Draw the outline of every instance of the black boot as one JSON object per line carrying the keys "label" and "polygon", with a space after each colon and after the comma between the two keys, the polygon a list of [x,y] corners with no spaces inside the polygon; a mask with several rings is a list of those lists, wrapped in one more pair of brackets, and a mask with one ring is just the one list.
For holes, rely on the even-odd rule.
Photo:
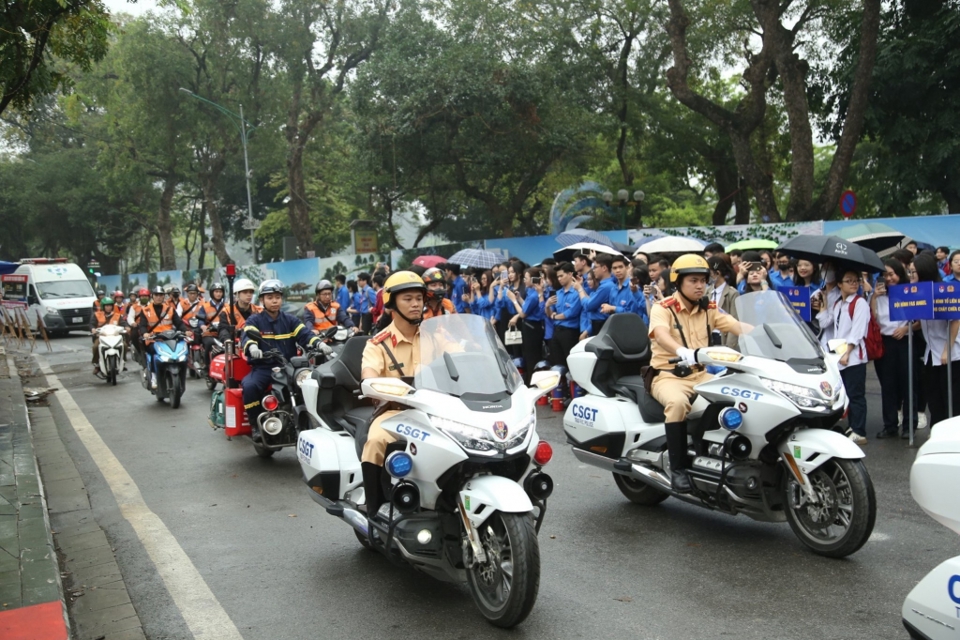
{"label": "black boot", "polygon": [[384,500],[383,495],[382,482],[383,468],[373,463],[366,462],[362,462],[361,467],[365,495],[366,509],[367,517],[373,517],[378,511]]}
{"label": "black boot", "polygon": [[690,493],[692,489],[692,483],[686,471],[689,465],[687,450],[687,441],[686,422],[665,423],[665,431],[671,470],[671,483],[673,490],[679,493]]}

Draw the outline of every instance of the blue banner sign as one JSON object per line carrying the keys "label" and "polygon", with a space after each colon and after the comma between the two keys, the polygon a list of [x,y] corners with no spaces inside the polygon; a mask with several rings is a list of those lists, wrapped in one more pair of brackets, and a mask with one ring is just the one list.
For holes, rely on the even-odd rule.
{"label": "blue banner sign", "polygon": [[782,286],[777,288],[777,291],[783,294],[789,301],[794,309],[803,321],[807,322],[811,322],[811,290],[809,286]]}
{"label": "blue banner sign", "polygon": [[941,283],[934,283],[934,319],[951,320],[960,319],[960,283],[954,282]]}
{"label": "blue banner sign", "polygon": [[888,296],[891,321],[908,321],[934,318],[934,282],[919,282],[912,284],[899,284],[888,288]]}

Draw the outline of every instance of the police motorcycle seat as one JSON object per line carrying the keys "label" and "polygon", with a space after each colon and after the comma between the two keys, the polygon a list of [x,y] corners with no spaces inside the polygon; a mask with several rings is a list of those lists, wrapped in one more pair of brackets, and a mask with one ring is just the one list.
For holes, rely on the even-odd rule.
{"label": "police motorcycle seat", "polygon": [[595,354],[597,361],[590,381],[607,396],[619,395],[635,402],[644,421],[648,423],[661,423],[665,421],[664,407],[645,391],[642,370],[650,362],[650,344],[647,325],[638,314],[623,313],[610,316],[596,336],[587,343],[584,350]]}
{"label": "police motorcycle seat", "polygon": [[315,369],[310,376],[318,382],[320,389],[318,397],[318,413],[333,430],[346,431],[359,440],[359,434],[362,429],[364,442],[366,431],[376,409],[371,400],[361,399],[359,395],[363,351],[369,336],[354,336],[347,340],[339,357],[334,361],[325,363]]}

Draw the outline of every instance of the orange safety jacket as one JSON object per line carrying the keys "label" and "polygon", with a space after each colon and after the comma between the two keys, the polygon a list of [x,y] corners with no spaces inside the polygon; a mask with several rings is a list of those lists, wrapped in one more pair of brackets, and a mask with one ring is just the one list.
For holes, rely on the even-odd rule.
{"label": "orange safety jacket", "polygon": [[[169,330],[174,328],[173,318],[176,313],[175,308],[171,303],[164,303],[159,318],[152,302],[144,306],[140,315],[146,321],[146,331],[150,333],[158,333]],[[155,341],[147,339],[146,344],[150,345]]]}
{"label": "orange safety jacket", "polygon": [[195,317],[204,304],[204,302],[199,296],[196,302],[192,303],[186,298],[182,299],[178,302],[181,312],[181,318],[184,323],[188,323],[191,318]]}
{"label": "orange safety jacket", "polygon": [[425,303],[422,316],[422,320],[427,320],[427,319],[443,315],[456,314],[457,312],[454,304],[451,300],[444,298],[439,308],[435,310],[427,303]]}
{"label": "orange safety jacket", "polygon": [[219,306],[214,300],[204,301],[202,306],[204,325],[202,335],[205,337],[216,337],[219,332],[211,327],[213,323],[219,322],[221,312],[225,307],[225,300],[221,298]]}
{"label": "orange safety jacket", "polygon": [[305,305],[305,309],[311,314],[314,320],[312,329],[316,331],[321,331],[337,325],[337,318],[340,307],[339,303],[335,302],[331,302],[326,312],[322,311],[318,303],[315,301]]}
{"label": "orange safety jacket", "polygon": [[97,311],[94,315],[95,326],[92,328],[98,328],[108,325],[106,324],[119,325],[123,317],[122,313],[117,312],[116,307],[111,315],[108,318],[103,310]]}

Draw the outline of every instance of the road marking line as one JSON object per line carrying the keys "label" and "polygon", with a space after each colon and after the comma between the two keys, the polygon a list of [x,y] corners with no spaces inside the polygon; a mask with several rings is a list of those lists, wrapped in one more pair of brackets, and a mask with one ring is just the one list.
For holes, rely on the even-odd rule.
{"label": "road marking line", "polygon": [[35,356],[50,385],[58,388],[57,397],[73,428],[102,474],[115,497],[123,516],[131,525],[155,566],[167,589],[191,631],[197,640],[242,640],[242,636],[174,536],[158,516],[150,510],[132,478],[102,439],[42,356]]}

